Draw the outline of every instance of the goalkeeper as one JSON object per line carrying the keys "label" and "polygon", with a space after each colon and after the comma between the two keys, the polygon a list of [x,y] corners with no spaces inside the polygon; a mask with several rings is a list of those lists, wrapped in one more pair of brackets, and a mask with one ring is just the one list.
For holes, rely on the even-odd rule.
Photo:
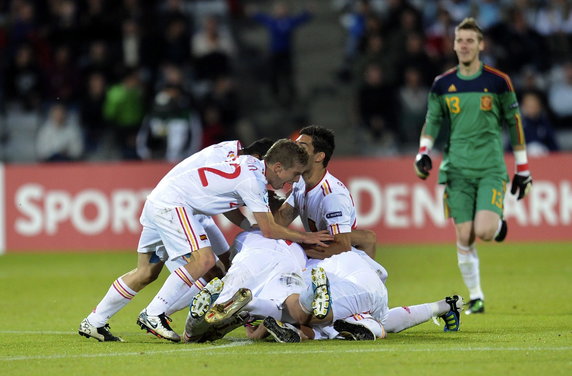
{"label": "goalkeeper", "polygon": [[503,155],[502,126],[504,121],[508,126],[516,163],[516,171],[512,180],[511,193],[516,195],[519,200],[526,196],[532,185],[532,180],[528,166],[524,137],[517,100],[509,75],[480,62],[479,54],[484,48],[483,33],[473,18],[466,18],[455,28],[454,50],[459,61],[458,66],[449,70],[435,79],[429,95],[426,121],[421,133],[419,151],[414,164],[417,175],[425,180],[433,167],[429,153],[443,123],[449,122],[450,132],[440,168],[438,183],[445,184],[444,201],[445,216],[454,219],[456,233],[458,264],[464,281],[470,293],[470,300],[466,314],[484,313],[484,296],[480,282],[479,260],[475,244],[476,239],[503,241],[507,234],[507,224],[503,217],[503,203],[508,177]]}

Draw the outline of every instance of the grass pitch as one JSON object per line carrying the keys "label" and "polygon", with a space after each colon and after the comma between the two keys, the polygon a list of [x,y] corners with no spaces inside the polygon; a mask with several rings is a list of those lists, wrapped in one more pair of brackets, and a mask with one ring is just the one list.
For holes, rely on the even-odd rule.
{"label": "grass pitch", "polygon": [[[78,254],[45,254],[5,255],[0,257],[0,375],[136,375],[175,374],[240,376],[245,375],[430,375],[497,375],[501,374],[536,375],[548,372],[552,375],[572,375],[572,244],[568,243],[483,245],[479,246],[483,287],[486,294],[486,314],[462,317],[461,332],[447,333],[430,322],[374,342],[320,341],[299,344],[255,343],[246,339],[242,327],[223,339],[210,344],[173,344],[144,333],[135,324],[138,313],[157,292],[167,274],[145,289],[110,321],[113,333],[123,337],[127,343],[102,343],[76,335],[79,323],[103,296],[114,279],[135,266],[136,257],[134,253]],[[451,245],[436,246],[386,246],[378,249],[378,259],[389,271],[388,285],[390,306],[410,305],[437,300],[452,294],[467,295],[456,265],[456,255]],[[186,313],[180,312],[173,316],[175,330],[182,332]]]}

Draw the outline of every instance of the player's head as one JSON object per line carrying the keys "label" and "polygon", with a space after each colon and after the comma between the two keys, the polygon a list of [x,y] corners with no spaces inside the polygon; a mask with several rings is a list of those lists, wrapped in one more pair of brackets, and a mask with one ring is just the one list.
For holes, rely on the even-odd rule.
{"label": "player's head", "polygon": [[468,17],[463,20],[455,29],[454,50],[456,53],[460,63],[464,65],[469,65],[479,58],[479,54],[484,48],[483,32],[474,18]]}
{"label": "player's head", "polygon": [[309,157],[305,149],[292,140],[284,139],[280,139],[272,145],[264,157],[267,167],[266,174],[269,184],[275,189],[281,189],[285,183],[292,183],[298,181],[302,173],[306,171]]}
{"label": "player's head", "polygon": [[311,125],[301,129],[297,142],[305,148],[310,155],[316,155],[323,152],[323,156],[320,156],[323,167],[327,167],[335,148],[335,137],[333,132],[329,129],[315,125]]}
{"label": "player's head", "polygon": [[268,138],[262,138],[253,142],[249,145],[243,148],[240,154],[245,155],[250,155],[262,160],[263,157],[274,143],[274,141]]}

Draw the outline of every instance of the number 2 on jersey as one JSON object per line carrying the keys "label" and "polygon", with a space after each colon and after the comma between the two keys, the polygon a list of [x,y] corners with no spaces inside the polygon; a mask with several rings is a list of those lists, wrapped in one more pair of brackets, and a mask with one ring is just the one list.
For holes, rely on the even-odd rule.
{"label": "number 2 on jersey", "polygon": [[198,173],[202,184],[205,188],[209,184],[206,176],[206,172],[212,173],[226,179],[235,179],[240,175],[241,169],[240,165],[232,163],[233,164],[229,164],[234,167],[235,170],[232,172],[226,172],[213,168],[207,167],[203,167],[198,169]]}

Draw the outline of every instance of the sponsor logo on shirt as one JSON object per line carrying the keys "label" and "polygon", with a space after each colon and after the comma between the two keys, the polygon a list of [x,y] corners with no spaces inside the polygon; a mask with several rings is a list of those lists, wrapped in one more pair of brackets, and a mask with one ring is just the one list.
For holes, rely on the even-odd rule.
{"label": "sponsor logo on shirt", "polygon": [[453,84],[451,84],[448,89],[448,92],[456,92],[457,90],[456,86]]}
{"label": "sponsor logo on shirt", "polygon": [[519,107],[518,102],[515,102],[509,106],[509,108],[514,109]]}
{"label": "sponsor logo on shirt", "polygon": [[329,219],[337,217],[341,217],[342,216],[342,212],[341,211],[337,211],[335,212],[331,212],[326,214],[326,218]]}

